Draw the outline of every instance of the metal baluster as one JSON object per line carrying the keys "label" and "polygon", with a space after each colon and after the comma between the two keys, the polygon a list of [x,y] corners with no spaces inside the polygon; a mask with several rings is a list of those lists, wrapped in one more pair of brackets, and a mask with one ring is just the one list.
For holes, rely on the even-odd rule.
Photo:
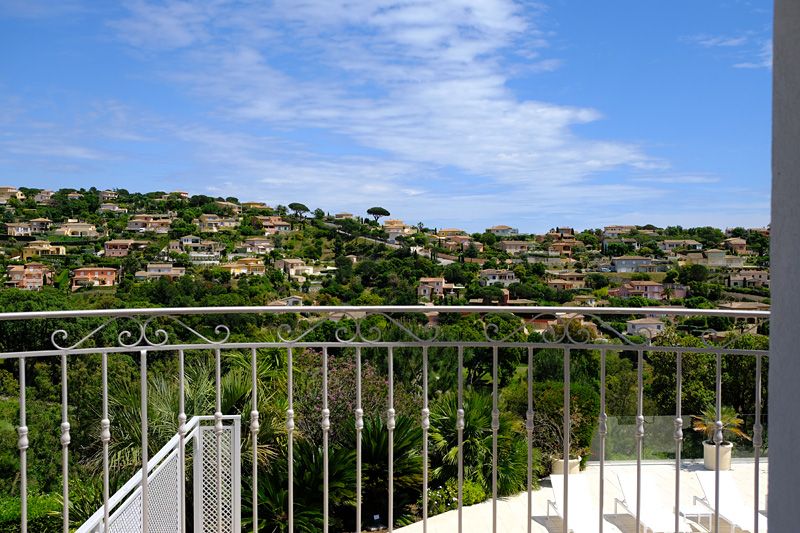
{"label": "metal baluster", "polygon": [[533,505],[532,503],[533,477],[533,443],[532,443],[534,424],[533,397],[533,348],[529,346],[528,351],[527,386],[528,404],[526,415],[527,447],[528,460],[527,467],[527,532],[532,533],[532,528]]}
{"label": "metal baluster", "polygon": [[103,514],[104,533],[110,531],[110,510],[109,503],[110,491],[109,468],[109,445],[111,437],[110,430],[110,423],[108,405],[108,354],[104,351],[101,356],[102,405],[102,415],[100,436],[103,449]]}
{"label": "metal baluster", "polygon": [[607,430],[606,393],[606,357],[607,353],[606,349],[601,349],[600,372],[600,404],[599,427],[598,431],[599,435],[600,470],[599,493],[599,504],[598,531],[601,533],[604,531],[604,515],[603,517],[604,497],[605,467],[605,450]]}
{"label": "metal baluster", "polygon": [[492,426],[492,529],[493,533],[497,533],[497,496],[498,490],[497,475],[498,461],[497,457],[498,453],[499,410],[498,405],[498,348],[493,346],[492,388],[493,386],[492,398],[493,402],[491,428]]}
{"label": "metal baluster", "polygon": [[637,406],[636,439],[636,451],[637,455],[636,474],[637,481],[636,490],[636,507],[635,528],[638,532],[641,527],[641,496],[642,464],[644,431],[643,400],[643,362],[644,364],[643,349],[638,350],[637,365]]}
{"label": "metal baluster", "polygon": [[563,360],[563,378],[564,382],[563,395],[563,477],[564,484],[563,493],[564,508],[563,511],[563,532],[566,533],[570,532],[568,523],[569,515],[569,456],[571,436],[570,387],[570,359],[571,353],[570,349],[565,348]]}
{"label": "metal baluster", "polygon": [[359,533],[362,529],[362,443],[362,433],[364,425],[363,415],[363,411],[361,403],[361,371],[362,367],[361,354],[361,347],[356,347],[356,403],[355,416],[356,438],[356,528]]}
{"label": "metal baluster", "polygon": [[681,459],[683,435],[682,424],[683,426],[682,413],[682,352],[677,352],[676,365],[676,417],[674,422],[675,456],[675,466],[676,470],[675,485],[675,530],[679,532],[680,522],[680,488],[681,466]]}
{"label": "metal baluster", "polygon": [[178,427],[179,441],[178,458],[179,462],[178,466],[179,472],[179,501],[180,525],[182,533],[186,531],[186,527],[185,516],[186,512],[185,505],[185,485],[186,481],[185,472],[185,449],[186,426],[187,416],[185,412],[185,365],[184,350],[178,350],[179,368],[179,404]]}
{"label": "metal baluster", "polygon": [[217,348],[215,352],[215,411],[214,416],[215,422],[214,426],[215,430],[216,458],[216,512],[217,532],[222,533],[223,529],[222,514],[222,436],[224,429],[222,421],[221,386],[221,351]]}
{"label": "metal baluster", "polygon": [[463,483],[464,479],[463,464],[463,435],[465,424],[465,416],[463,398],[463,384],[464,380],[463,371],[463,346],[458,346],[458,358],[457,381],[458,379],[457,419],[456,423],[458,442],[458,519],[458,533],[462,533],[463,523]]}
{"label": "metal baluster", "polygon": [[428,503],[428,433],[430,426],[430,413],[428,399],[428,347],[423,347],[423,406],[421,414],[421,420],[423,435],[423,529],[423,533],[427,533]]}
{"label": "metal baluster", "polygon": [[68,419],[68,391],[67,358],[66,354],[62,354],[61,359],[61,413],[62,417],[60,442],[62,447],[62,498],[63,502],[62,525],[64,533],[69,533],[69,445],[71,440],[70,433],[70,425]]}
{"label": "metal baluster", "polygon": [[720,507],[720,448],[723,438],[721,416],[722,401],[721,396],[722,389],[721,370],[721,362],[722,354],[717,352],[716,363],[716,417],[714,438],[716,463],[715,474],[715,494],[714,531],[718,533],[720,529],[719,525],[720,521],[719,511]]}
{"label": "metal baluster", "polygon": [[329,442],[330,420],[330,412],[328,406],[328,351],[327,347],[323,347],[323,373],[322,392],[323,404],[322,413],[323,451],[323,531],[327,533],[329,528]]}
{"label": "metal baluster", "polygon": [[258,504],[257,491],[258,483],[257,479],[258,469],[258,433],[260,428],[257,391],[258,387],[257,356],[257,349],[252,347],[251,352],[252,382],[252,405],[250,426],[252,446],[252,511],[253,533],[257,533],[258,529]]}
{"label": "metal baluster", "polygon": [[388,403],[387,418],[388,440],[388,517],[388,532],[393,532],[393,519],[394,511],[393,507],[394,457],[393,449],[394,441],[395,417],[395,411],[393,407],[394,394],[393,393],[394,380],[393,369],[393,347],[388,347]]}
{"label": "metal baluster", "polygon": [[147,397],[148,393],[147,372],[147,350],[140,350],[140,376],[141,426],[142,434],[141,438],[142,444],[142,471],[141,486],[142,508],[142,533],[147,533],[149,529],[148,466],[149,453],[148,448],[148,412]]}
{"label": "metal baluster", "polygon": [[753,429],[754,463],[754,533],[759,533],[759,502],[760,480],[760,449],[763,444],[761,417],[762,387],[761,388],[762,368],[762,359],[761,355],[756,355],[756,380],[755,403],[755,423]]}
{"label": "metal baluster", "polygon": [[293,401],[293,356],[292,349],[290,346],[287,350],[287,390],[288,404],[286,425],[287,431],[288,448],[287,452],[288,464],[288,531],[293,532],[294,519],[293,512],[294,497],[293,450],[293,434],[295,426],[294,420]]}
{"label": "metal baluster", "polygon": [[20,510],[21,516],[20,521],[21,533],[27,533],[27,450],[29,446],[28,431],[26,419],[26,360],[24,357],[19,359],[20,408],[20,425],[18,429],[18,447],[20,455]]}

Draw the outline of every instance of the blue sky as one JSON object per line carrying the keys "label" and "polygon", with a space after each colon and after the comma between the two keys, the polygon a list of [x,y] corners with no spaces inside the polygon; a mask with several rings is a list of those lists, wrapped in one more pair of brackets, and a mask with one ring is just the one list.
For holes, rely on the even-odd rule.
{"label": "blue sky", "polygon": [[593,227],[617,223],[672,225],[760,226],[769,223],[771,46],[771,1],[677,0],[670,2],[533,0],[262,0],[158,1],[0,0],[0,184],[37,187],[117,187],[140,191],[177,189],[277,204],[299,201],[326,211],[363,213],[369,206],[382,205],[407,222],[478,230],[499,222],[538,232],[557,225]]}

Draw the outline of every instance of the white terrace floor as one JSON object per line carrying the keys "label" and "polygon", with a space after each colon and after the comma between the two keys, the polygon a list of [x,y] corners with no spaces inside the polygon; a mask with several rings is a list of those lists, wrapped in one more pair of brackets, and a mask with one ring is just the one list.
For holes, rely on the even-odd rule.
{"label": "white terrace floor", "polygon": [[[604,530],[613,533],[635,531],[635,525],[632,518],[622,509],[615,510],[615,498],[622,498],[618,477],[636,479],[636,462],[605,462]],[[670,511],[674,506],[675,468],[673,462],[660,462],[644,461],[642,465],[642,489],[643,501],[660,502],[658,506]],[[498,501],[498,531],[505,533],[526,533],[528,524],[527,513],[527,493],[523,493]],[[554,494],[550,482],[548,477],[541,481],[541,487],[533,493],[532,532],[562,532],[562,520],[551,515],[548,519],[548,500],[554,501]],[[685,512],[698,506],[694,503],[694,496],[702,498],[703,493],[695,472],[704,470],[701,462],[684,462],[681,471],[681,511]],[[752,460],[734,460],[731,473],[744,505],[749,509],[753,509],[754,486],[754,464]],[[492,500],[463,509],[463,533],[484,533],[492,531]],[[576,514],[597,516],[599,496],[599,464],[590,462],[586,470],[577,475],[586,478],[582,484],[588,487],[585,504],[576,509],[570,507],[570,516]],[[457,531],[457,510],[428,518],[428,533],[451,533]],[[767,475],[768,467],[766,459],[762,459],[760,465],[759,509],[766,510]],[[422,522],[396,530],[400,533],[417,533],[423,531]]]}

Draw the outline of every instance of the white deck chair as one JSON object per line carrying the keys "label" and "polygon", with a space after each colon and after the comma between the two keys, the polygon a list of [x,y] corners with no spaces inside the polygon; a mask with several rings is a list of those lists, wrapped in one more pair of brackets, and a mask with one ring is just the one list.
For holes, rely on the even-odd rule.
{"label": "white deck chair", "polygon": [[[579,474],[569,476],[568,487],[569,491],[568,522],[569,530],[574,533],[594,533],[598,532],[599,503],[588,485],[586,477]],[[551,516],[551,508],[557,517],[563,519],[564,499],[563,501],[564,482],[563,475],[552,474],[550,477],[554,499],[547,502],[547,517]],[[604,531],[609,532],[619,532],[618,528],[604,519]]]}
{"label": "white deck chair", "polygon": [[[753,505],[745,504],[731,473],[727,471],[720,471],[720,506],[719,510],[720,521],[728,524],[732,532],[755,532]],[[703,494],[703,498],[695,497],[695,503],[699,503],[708,509],[712,519],[715,512],[715,488],[716,484],[715,471],[697,471],[696,475]],[[758,527],[759,533],[767,532],[767,517],[759,512],[758,519]]]}
{"label": "white deck chair", "polygon": [[[675,513],[669,510],[674,507],[674,503],[655,501],[651,498],[643,497],[640,512],[640,528],[645,533],[666,533],[675,532]],[[619,504],[630,515],[635,518],[636,514],[637,482],[634,475],[617,473],[622,499],[615,499],[615,513]],[[686,519],[678,515],[679,533],[690,533],[695,531]],[[642,479],[643,492],[646,485],[645,480]]]}

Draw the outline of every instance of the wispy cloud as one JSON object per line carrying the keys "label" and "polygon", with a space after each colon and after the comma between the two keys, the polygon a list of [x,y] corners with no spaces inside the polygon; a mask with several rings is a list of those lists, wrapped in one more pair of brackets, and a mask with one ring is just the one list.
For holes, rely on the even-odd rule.
{"label": "wispy cloud", "polygon": [[688,175],[654,175],[634,177],[631,181],[635,182],[644,183],[670,184],[683,185],[712,184],[721,182],[718,176],[695,174]]}
{"label": "wispy cloud", "polygon": [[0,0],[0,16],[33,19],[61,17],[68,15],[84,12],[86,8],[81,0],[61,0],[54,2],[47,0]]}
{"label": "wispy cloud", "polygon": [[55,158],[89,160],[100,160],[113,158],[109,154],[89,146],[77,144],[57,136],[49,136],[45,135],[33,138],[21,139],[17,138],[6,140],[0,139],[0,154],[34,155],[41,158]]}
{"label": "wispy cloud", "polygon": [[[651,159],[633,144],[580,138],[572,127],[602,118],[597,110],[518,99],[507,87],[505,50],[528,49],[531,35],[543,35],[517,4],[509,0],[459,0],[414,2],[309,0],[302,2],[279,0],[270,8],[250,10],[248,17],[220,2],[203,11],[181,2],[153,5],[137,1],[126,19],[114,23],[122,38],[132,44],[153,42],[155,33],[167,35],[160,41],[176,48],[189,47],[184,54],[191,67],[169,77],[208,102],[215,102],[220,115],[286,129],[317,128],[344,136],[359,146],[382,151],[386,157],[410,163],[449,166],[493,181],[507,183],[573,181],[588,177],[591,173],[620,166],[645,165]],[[543,71],[558,68],[559,58],[537,58],[530,68]],[[290,69],[281,58],[287,42],[299,43]],[[263,24],[261,31],[253,32],[253,21]]]}
{"label": "wispy cloud", "polygon": [[700,46],[708,48],[717,47],[736,47],[744,45],[748,42],[751,36],[749,34],[745,34],[736,36],[729,36],[698,34],[699,35],[685,36],[680,39],[683,42],[700,45]]}
{"label": "wispy cloud", "polygon": [[739,68],[766,68],[771,69],[773,62],[773,43],[771,38],[763,41],[759,49],[755,55],[755,59],[750,61],[746,61],[734,64],[734,67]]}
{"label": "wispy cloud", "polygon": [[118,31],[119,35],[129,44],[137,47],[154,50],[187,47],[209,38],[205,26],[218,10],[222,3],[216,0],[208,3],[202,2],[174,1],[163,3],[148,2],[144,0],[132,0],[124,3],[131,16],[110,22],[110,26]]}
{"label": "wispy cloud", "polygon": [[756,69],[772,67],[772,39],[764,36],[762,32],[748,31],[737,35],[716,35],[702,34],[680,37],[681,42],[709,49],[727,50],[729,60],[736,61],[731,65],[736,68],[747,68]]}

